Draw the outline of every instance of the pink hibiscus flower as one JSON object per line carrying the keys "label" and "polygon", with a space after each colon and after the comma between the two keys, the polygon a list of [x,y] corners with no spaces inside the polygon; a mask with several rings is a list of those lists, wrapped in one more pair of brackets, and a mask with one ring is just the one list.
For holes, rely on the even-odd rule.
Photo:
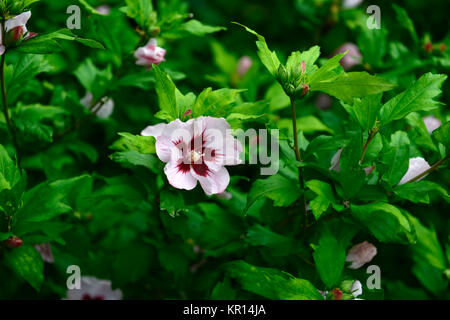
{"label": "pink hibiscus flower", "polygon": [[81,279],[81,289],[71,289],[67,291],[67,300],[122,300],[123,294],[120,289],[113,290],[112,285],[110,280],[101,280],[94,277],[88,276],[82,276]]}
{"label": "pink hibiscus flower", "polygon": [[165,60],[164,57],[166,53],[166,50],[162,48],[157,46],[157,42],[155,38],[149,40],[146,46],[137,49],[134,55],[137,59],[136,64],[138,65],[145,66],[151,69],[153,64],[158,65]]}
{"label": "pink hibiscus flower", "polygon": [[183,122],[178,119],[168,124],[160,124],[146,128],[140,133],[144,136],[152,136],[156,138],[156,151],[160,160],[167,163],[164,170],[170,184],[174,187],[180,189],[191,190],[195,188],[198,180],[207,195],[218,194],[224,192],[230,181],[230,177],[225,165],[236,165],[242,162],[239,157],[243,150],[240,142],[233,137],[230,130],[230,126],[224,118],[200,117]]}

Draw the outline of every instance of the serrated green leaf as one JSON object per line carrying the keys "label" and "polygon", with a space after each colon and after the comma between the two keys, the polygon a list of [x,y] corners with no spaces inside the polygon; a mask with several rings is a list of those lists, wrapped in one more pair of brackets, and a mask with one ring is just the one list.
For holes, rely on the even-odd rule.
{"label": "serrated green leaf", "polygon": [[285,272],[270,268],[255,267],[241,260],[225,264],[225,268],[230,277],[234,279],[240,283],[243,289],[269,299],[282,300],[323,300],[323,298],[316,288],[307,280],[296,278]]}
{"label": "serrated green leaf", "polygon": [[442,83],[446,80],[447,76],[440,74],[436,75],[431,73],[426,73],[419,78],[413,85],[384,104],[380,112],[381,117],[380,121],[383,126],[395,120],[401,119],[408,115],[410,112],[431,110],[442,104],[434,100],[441,92]]}

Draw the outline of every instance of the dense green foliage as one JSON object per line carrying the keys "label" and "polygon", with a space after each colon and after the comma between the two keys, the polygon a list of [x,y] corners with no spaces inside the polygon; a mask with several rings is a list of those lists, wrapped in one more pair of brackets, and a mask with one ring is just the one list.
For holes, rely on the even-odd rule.
{"label": "dense green foliage", "polygon": [[[65,299],[68,266],[79,265],[82,275],[111,280],[113,288],[120,288],[125,299],[324,299],[320,291],[328,291],[327,298],[350,299],[353,280],[362,282],[362,299],[449,299],[448,286],[450,275],[449,165],[447,160],[450,148],[449,99],[450,40],[446,1],[374,1],[381,9],[381,29],[369,29],[365,4],[346,10],[338,0],[241,1],[235,0],[79,0],[0,0],[2,22],[29,10],[33,13],[26,27],[39,35],[17,39],[2,28],[5,48],[0,72],[5,84],[1,94],[8,106],[0,116],[0,299]],[[205,116],[225,119],[233,129],[266,129],[273,137],[279,129],[279,171],[272,176],[261,175],[262,163],[227,167],[231,178],[225,194],[206,195],[200,186],[192,190],[179,190],[169,185],[154,137],[139,135],[146,126]],[[135,51],[153,38],[166,52],[163,62],[147,67],[136,64]],[[365,240],[376,246],[377,254],[362,267],[349,269],[348,250]],[[81,29],[67,30],[68,7],[76,3],[81,10]],[[347,41],[357,44],[361,59],[350,68],[342,62],[355,53],[336,50]],[[380,268],[381,288],[367,287],[369,264]],[[48,264],[33,246],[49,242],[54,261]],[[424,158],[430,165],[409,177],[412,158]],[[113,114],[101,117],[101,110],[114,100]],[[442,125],[431,131],[424,120],[428,116]],[[99,14],[100,5],[109,5],[108,14]],[[246,144],[243,154],[247,160],[252,156]],[[244,56],[252,63],[241,70]]]}

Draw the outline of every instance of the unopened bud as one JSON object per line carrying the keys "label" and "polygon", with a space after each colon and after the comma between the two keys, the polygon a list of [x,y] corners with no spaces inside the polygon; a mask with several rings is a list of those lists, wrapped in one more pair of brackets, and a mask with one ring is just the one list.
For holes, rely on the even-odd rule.
{"label": "unopened bud", "polygon": [[17,248],[21,246],[23,242],[20,238],[16,236],[12,236],[5,241],[6,245],[10,248]]}
{"label": "unopened bud", "polygon": [[7,32],[6,34],[5,41],[4,43],[6,47],[16,46],[18,44],[22,41],[24,34],[24,30],[22,26],[17,26]]}
{"label": "unopened bud", "polygon": [[283,86],[288,80],[288,73],[285,67],[281,64],[280,65],[278,69],[277,79]]}
{"label": "unopened bud", "polygon": [[189,109],[183,114],[183,118],[189,117],[190,120],[192,117],[192,113],[193,113],[191,109]]}
{"label": "unopened bud", "polygon": [[301,97],[303,97],[309,92],[310,88],[308,84],[300,84],[302,85],[298,86],[296,92],[297,90],[297,96],[301,91]]}
{"label": "unopened bud", "polygon": [[155,27],[150,30],[150,34],[152,37],[156,37],[160,34],[161,30],[160,27]]}
{"label": "unopened bud", "polygon": [[333,300],[341,300],[343,296],[343,292],[340,289],[336,288],[330,291],[332,301]]}
{"label": "unopened bud", "polygon": [[433,46],[431,42],[426,42],[424,45],[424,49],[427,53],[431,53],[433,50]]}
{"label": "unopened bud", "polygon": [[294,95],[295,95],[296,90],[294,86],[291,84],[287,84],[285,87],[285,91],[288,96],[291,97]]}
{"label": "unopened bud", "polygon": [[351,293],[352,286],[354,282],[354,280],[345,280],[341,282],[340,287],[341,288],[343,292],[350,293]]}
{"label": "unopened bud", "polygon": [[442,43],[439,45],[439,49],[441,52],[445,52],[447,48],[446,44]]}

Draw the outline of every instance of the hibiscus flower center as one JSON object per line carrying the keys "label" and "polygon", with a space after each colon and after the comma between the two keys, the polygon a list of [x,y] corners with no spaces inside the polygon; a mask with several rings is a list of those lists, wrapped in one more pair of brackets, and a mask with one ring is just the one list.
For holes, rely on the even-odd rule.
{"label": "hibiscus flower center", "polygon": [[195,163],[199,161],[203,156],[204,155],[199,152],[194,150],[190,152],[190,157],[191,163]]}

